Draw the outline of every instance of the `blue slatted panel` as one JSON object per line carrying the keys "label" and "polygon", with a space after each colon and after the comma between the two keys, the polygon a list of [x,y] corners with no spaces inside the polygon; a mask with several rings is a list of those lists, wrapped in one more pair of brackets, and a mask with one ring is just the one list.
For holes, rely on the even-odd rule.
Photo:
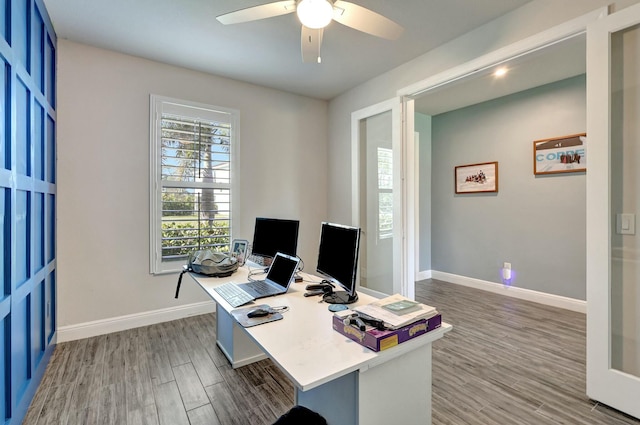
{"label": "blue slatted panel", "polygon": [[[32,40],[31,38],[33,52],[43,52],[45,42],[44,37],[45,29],[43,19],[37,8],[33,12],[32,27]],[[39,92],[44,92],[44,55],[40,54],[33,54],[32,57],[31,76]]]}
{"label": "blue slatted panel", "polygon": [[55,78],[55,42],[47,35],[46,40],[44,56],[45,60],[44,67],[45,65],[45,96],[50,105],[54,110],[56,107]]}
{"label": "blue slatted panel", "polygon": [[10,263],[11,245],[10,235],[11,229],[11,190],[8,188],[1,188],[0,197],[0,215],[2,228],[3,230],[0,236],[0,275],[2,278],[2,287],[0,291],[1,296],[2,301],[11,294],[11,284],[10,280],[11,272],[11,261]]}
{"label": "blue slatted panel", "polygon": [[55,99],[55,80],[56,38],[42,0],[0,0],[0,221],[3,230],[0,239],[0,274],[4,280],[0,294],[0,425],[19,425],[24,417],[48,362],[56,342],[56,320],[55,217],[56,199],[55,136],[56,122]]}
{"label": "blue slatted panel", "polygon": [[55,159],[56,157],[56,152],[55,123],[52,117],[48,115],[47,117],[46,130],[46,138],[45,142],[46,156],[46,181],[50,183],[56,183],[56,173],[55,175],[56,167]]}
{"label": "blue slatted panel", "polygon": [[46,236],[48,243],[45,242],[46,252],[47,252],[46,257],[48,263],[52,262],[55,257],[56,230],[55,225],[56,219],[55,210],[56,212],[55,195],[50,193],[47,197],[46,214],[46,218],[48,219]]}
{"label": "blue slatted panel", "polygon": [[35,286],[31,294],[31,339],[30,343],[31,353],[30,357],[32,362],[29,366],[29,372],[36,370],[44,354],[45,348],[44,320],[45,312],[45,293],[45,282],[44,280]]}
{"label": "blue slatted panel", "polygon": [[34,126],[32,142],[34,154],[33,165],[33,174],[36,179],[44,181],[45,179],[45,156],[44,158],[45,151],[44,122],[45,110],[37,101],[34,104],[34,109],[33,124]]}
{"label": "blue slatted panel", "polygon": [[33,229],[32,234],[33,234],[31,252],[33,260],[33,276],[44,267],[45,251],[45,208],[44,193],[33,193],[32,222]]}
{"label": "blue slatted panel", "polygon": [[30,0],[11,0],[12,6],[12,10],[11,10],[13,17],[12,22],[13,26],[12,31],[13,51],[18,62],[29,72],[30,66],[30,51],[29,47],[30,35]]}
{"label": "blue slatted panel", "polygon": [[9,322],[7,317],[3,317],[0,321],[0,363],[3,367],[0,368],[0,394],[2,398],[0,401],[0,417],[4,423],[4,420],[9,416],[8,413],[7,403],[11,392],[9,383],[7,379],[6,371],[8,370],[7,363],[8,358],[7,354],[9,351],[9,334],[10,336]]}
{"label": "blue slatted panel", "polygon": [[12,405],[17,405],[18,401],[23,397],[29,383],[30,357],[31,353],[30,348],[30,300],[31,296],[28,295],[18,302],[13,301],[11,309],[11,371]]}
{"label": "blue slatted panel", "polygon": [[31,149],[30,142],[30,123],[31,119],[30,112],[30,99],[31,93],[24,83],[19,78],[15,89],[16,93],[16,110],[17,114],[16,121],[16,150],[16,170],[18,174],[27,176],[31,175],[30,171],[31,167],[30,162],[31,157],[30,153]]}
{"label": "blue slatted panel", "polygon": [[10,126],[7,124],[10,123],[11,102],[11,98],[9,90],[9,85],[10,71],[9,66],[4,59],[0,57],[0,167],[6,169],[10,168]]}
{"label": "blue slatted panel", "polygon": [[0,0],[0,36],[5,41],[9,42],[9,33],[10,26],[9,22],[11,17],[9,6],[11,0]]}
{"label": "blue slatted panel", "polygon": [[15,230],[15,251],[16,253],[14,263],[14,280],[17,288],[26,283],[29,276],[30,248],[31,250],[30,237],[30,205],[31,193],[23,190],[17,190],[16,193],[14,226]]}
{"label": "blue slatted panel", "polygon": [[55,308],[56,302],[56,285],[55,272],[53,272],[46,278],[44,299],[45,304],[44,309],[45,313],[44,324],[44,329],[45,343],[49,344],[55,336],[56,320],[56,312]]}
{"label": "blue slatted panel", "polygon": [[[2,285],[0,307],[0,422],[5,423],[10,414],[10,400],[11,396],[10,377],[10,324],[9,315],[11,303],[11,230],[12,221],[11,208],[11,183],[8,178],[3,178],[0,182],[0,213],[2,228],[2,235],[0,241],[0,274],[2,278]],[[10,168],[11,158],[11,130],[9,125],[12,107],[12,102],[10,88],[11,70],[7,55],[11,53],[7,47],[11,42],[11,0],[0,0],[0,45],[2,49],[0,53],[0,170],[4,171]]]}

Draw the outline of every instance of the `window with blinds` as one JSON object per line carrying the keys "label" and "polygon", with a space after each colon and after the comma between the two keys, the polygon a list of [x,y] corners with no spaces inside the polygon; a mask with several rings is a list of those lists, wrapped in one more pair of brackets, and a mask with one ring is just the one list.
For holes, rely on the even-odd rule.
{"label": "window with blinds", "polygon": [[186,261],[189,253],[201,249],[210,249],[216,251],[228,251],[231,242],[232,228],[232,191],[233,151],[236,147],[237,111],[152,96],[152,163],[152,224],[152,257],[151,266],[152,274],[179,270]]}
{"label": "window with blinds", "polygon": [[377,154],[378,184],[378,238],[381,239],[392,237],[393,231],[393,181],[392,174],[393,154],[392,149],[377,147]]}

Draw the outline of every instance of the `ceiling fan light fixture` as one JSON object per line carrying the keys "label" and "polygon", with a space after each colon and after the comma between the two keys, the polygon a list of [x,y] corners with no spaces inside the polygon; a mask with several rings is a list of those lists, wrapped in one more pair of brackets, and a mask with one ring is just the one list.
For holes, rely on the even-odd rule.
{"label": "ceiling fan light fixture", "polygon": [[308,28],[315,29],[325,28],[331,21],[333,16],[333,6],[329,0],[301,0],[297,6],[297,15],[302,24]]}

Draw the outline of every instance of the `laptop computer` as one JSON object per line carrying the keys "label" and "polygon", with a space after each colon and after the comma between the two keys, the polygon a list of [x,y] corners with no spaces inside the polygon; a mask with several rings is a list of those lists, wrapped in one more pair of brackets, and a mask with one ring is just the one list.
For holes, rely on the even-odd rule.
{"label": "laptop computer", "polygon": [[257,280],[236,285],[257,299],[285,293],[294,279],[300,260],[299,258],[291,256],[278,252],[274,258],[266,276],[264,280]]}

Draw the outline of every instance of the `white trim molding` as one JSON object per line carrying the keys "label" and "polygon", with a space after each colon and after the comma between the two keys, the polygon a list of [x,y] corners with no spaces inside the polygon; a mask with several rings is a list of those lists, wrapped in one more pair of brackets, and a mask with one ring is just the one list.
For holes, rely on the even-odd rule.
{"label": "white trim molding", "polygon": [[510,286],[488,281],[432,270],[425,272],[419,274],[430,273],[432,279],[441,280],[498,294],[524,300],[586,314],[586,301],[541,292],[527,289]]}
{"label": "white trim molding", "polygon": [[397,91],[397,96],[404,96],[415,97],[446,84],[469,77],[498,64],[544,48],[585,32],[587,25],[608,15],[608,7],[604,6],[586,14],[548,29],[519,41],[498,49],[472,60],[412,84]]}
{"label": "white trim molding", "polygon": [[431,270],[428,270],[424,271],[419,271],[416,273],[415,280],[418,281],[432,278],[432,272]]}
{"label": "white trim molding", "polygon": [[179,319],[204,314],[215,312],[216,303],[212,301],[203,302],[127,315],[104,319],[94,321],[59,327],[57,330],[57,343],[76,340],[121,331]]}

